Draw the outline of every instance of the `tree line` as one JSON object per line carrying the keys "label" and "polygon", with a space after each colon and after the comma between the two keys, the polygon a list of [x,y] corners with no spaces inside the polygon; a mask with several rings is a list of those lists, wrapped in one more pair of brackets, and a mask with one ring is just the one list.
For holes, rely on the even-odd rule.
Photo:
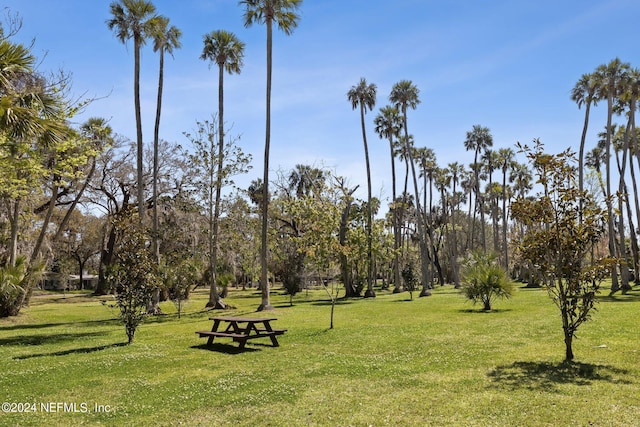
{"label": "tree line", "polygon": [[[498,262],[510,277],[537,286],[553,281],[520,245],[532,231],[539,231],[544,224],[515,214],[512,206],[550,194],[542,153],[527,163],[518,160],[518,153],[531,154],[521,146],[494,148],[490,128],[475,124],[458,143],[473,155],[473,163],[439,165],[434,150],[419,146],[409,131],[408,112],[420,106],[420,91],[411,80],[398,80],[373,120],[374,132],[390,149],[392,196],[388,207],[372,195],[368,149],[366,114],[377,106],[377,87],[363,78],[347,91],[347,100],[359,113],[367,174],[367,200],[353,197],[358,186],[326,169],[304,164],[269,177],[272,26],[290,35],[298,24],[300,0],[243,0],[245,26],[264,23],[267,29],[267,64],[264,175],[244,190],[233,187],[233,176],[248,172],[252,155],[243,152],[224,124],[224,75],[241,73],[245,44],[233,33],[218,29],[203,36],[202,58],[218,70],[218,106],[211,119],[197,121],[194,131],[185,131],[186,144],[171,143],[160,139],[164,57],[180,47],[181,32],[147,0],[121,0],[112,3],[106,24],[120,42],[134,42],[134,100],[136,115],[136,141],[115,133],[104,118],[91,118],[75,129],[69,119],[92,102],[72,100],[68,93],[69,76],[41,73],[29,48],[11,41],[21,24],[16,16],[9,20],[0,35],[0,175],[2,266],[1,316],[15,315],[26,304],[43,271],[98,272],[97,294],[114,292],[114,283],[126,283],[118,264],[127,261],[122,252],[136,243],[124,238],[142,234],[137,244],[148,249],[153,274],[148,283],[154,297],[145,300],[145,312],[157,312],[161,298],[185,299],[193,286],[210,286],[209,307],[225,308],[224,293],[229,282],[245,286],[256,282],[262,291],[261,310],[270,310],[269,283],[280,282],[292,297],[310,282],[321,284],[336,279],[344,286],[345,297],[375,297],[375,286],[413,292],[418,286],[423,297],[436,285],[461,286],[463,259],[474,251],[495,252]],[[635,221],[640,222],[634,159],[640,164],[635,127],[635,113],[640,73],[628,64],[616,59],[581,77],[570,94],[579,108],[585,107],[585,119],[577,159],[565,156],[578,176],[577,189],[606,207],[606,230],[591,241],[589,257],[594,260],[604,256],[617,260],[608,266],[613,291],[628,290],[638,271],[639,256]],[[153,143],[143,143],[139,94],[140,50],[150,40],[159,57],[156,114]],[[606,100],[607,121],[595,147],[586,148],[591,108]],[[578,197],[581,225],[585,195]],[[138,231],[126,233],[134,222]]]}

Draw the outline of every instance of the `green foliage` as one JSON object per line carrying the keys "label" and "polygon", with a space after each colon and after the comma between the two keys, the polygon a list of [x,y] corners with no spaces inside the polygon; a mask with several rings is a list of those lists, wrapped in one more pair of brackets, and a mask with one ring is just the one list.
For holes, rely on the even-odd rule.
{"label": "green foliage", "polygon": [[191,287],[198,281],[198,269],[194,262],[189,260],[184,260],[181,262],[177,262],[171,265],[164,264],[160,266],[160,277],[163,283],[163,286],[168,292],[169,299],[174,302],[178,315],[180,319],[185,299],[188,300]]}
{"label": "green foliage", "polygon": [[404,283],[404,289],[408,291],[410,295],[410,299],[413,300],[413,293],[417,288],[418,280],[415,274],[414,269],[413,263],[408,263],[403,269],[401,273],[402,278]]}
{"label": "green foliage", "polygon": [[18,314],[25,292],[21,285],[26,273],[26,267],[27,265],[25,257],[18,257],[14,266],[8,265],[0,267],[0,317],[14,316]]}
{"label": "green foliage", "polygon": [[528,228],[518,247],[518,253],[542,274],[547,291],[561,313],[566,349],[566,360],[573,360],[572,341],[579,326],[590,318],[590,313],[594,306],[600,283],[610,271],[612,259],[603,259],[588,263],[587,255],[604,234],[607,214],[604,209],[599,206],[589,192],[579,190],[575,182],[574,153],[567,151],[554,155],[544,153],[542,144],[536,140],[534,148],[520,147],[526,154],[538,178],[537,182],[542,188],[542,193],[534,199],[518,198],[512,205],[513,217]]}
{"label": "green foliage", "polygon": [[129,343],[133,342],[135,332],[147,313],[146,307],[158,285],[157,268],[146,246],[147,238],[135,215],[124,215],[117,220],[115,225],[118,235],[118,243],[116,253],[116,263],[109,269],[108,280],[116,295],[116,303],[120,310],[120,320],[124,324]]}
{"label": "green foliage", "polygon": [[506,299],[512,297],[515,290],[513,283],[509,280],[505,271],[499,264],[498,256],[493,253],[486,253],[479,250],[470,254],[463,263],[461,292],[468,299],[475,303],[483,303],[483,309],[488,311],[492,309],[492,302],[497,298]]}

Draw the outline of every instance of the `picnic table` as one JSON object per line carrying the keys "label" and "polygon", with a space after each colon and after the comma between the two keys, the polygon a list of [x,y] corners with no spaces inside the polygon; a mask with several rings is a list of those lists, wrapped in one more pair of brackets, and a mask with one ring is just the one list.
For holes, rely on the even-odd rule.
{"label": "picnic table", "polygon": [[[223,337],[232,338],[234,342],[239,342],[239,349],[244,349],[247,340],[256,338],[269,337],[274,347],[278,347],[277,335],[282,335],[287,329],[273,329],[270,322],[278,319],[274,318],[252,318],[238,317],[223,316],[219,317],[212,317],[208,319],[213,321],[213,325],[211,331],[196,331],[200,338],[208,337],[207,345],[211,345],[216,337]],[[222,330],[218,330],[223,323],[227,326]]]}

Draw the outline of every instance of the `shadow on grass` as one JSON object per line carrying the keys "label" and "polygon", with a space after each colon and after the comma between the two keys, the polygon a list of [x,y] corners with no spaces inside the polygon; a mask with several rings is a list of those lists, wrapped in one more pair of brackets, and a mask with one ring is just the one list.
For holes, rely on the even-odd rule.
{"label": "shadow on grass", "polygon": [[121,347],[129,344],[122,342],[124,343],[116,343],[112,344],[93,347],[89,347],[59,351],[56,352],[32,354],[14,357],[13,360],[21,360],[41,357],[54,356],[62,356],[72,354],[86,354],[104,350],[107,349]]}
{"label": "shadow on grass", "polygon": [[0,326],[0,331],[24,330],[35,329],[40,329],[52,327],[77,326],[95,327],[97,325],[119,325],[119,319],[113,318],[114,319],[85,321],[71,322],[51,323],[37,324],[17,324],[4,326]]}
{"label": "shadow on grass", "polygon": [[[312,301],[308,302],[312,305],[317,306],[331,306],[332,302],[329,300],[315,300],[317,301]],[[335,303],[336,306],[349,305],[354,303],[354,301],[350,299],[344,300],[346,299],[337,299]]]}
{"label": "shadow on grass", "polygon": [[638,294],[634,291],[629,291],[625,293],[617,292],[613,294],[607,293],[609,294],[604,294],[596,295],[596,300],[599,302],[608,302],[621,303],[636,302],[640,301],[640,294]]}
{"label": "shadow on grass", "polygon": [[513,390],[522,388],[531,390],[554,391],[559,384],[571,384],[583,386],[589,385],[595,381],[602,381],[619,384],[631,384],[631,382],[623,377],[628,376],[629,371],[606,365],[598,365],[575,362],[552,363],[548,362],[515,362],[510,365],[498,366],[487,374],[495,387],[505,387]]}
{"label": "shadow on grass", "polygon": [[223,343],[214,343],[211,345],[204,344],[191,346],[191,348],[196,349],[204,350],[221,353],[232,354],[239,354],[249,352],[255,352],[260,350],[254,348],[248,347],[243,348],[245,349],[240,349],[237,344],[235,345]]}
{"label": "shadow on grass", "polygon": [[461,309],[457,311],[460,313],[471,313],[480,314],[503,313],[512,311],[512,309],[493,309],[489,310],[479,309],[470,308],[468,309]]}
{"label": "shadow on grass", "polygon": [[0,346],[19,346],[30,345],[55,344],[66,341],[72,341],[81,338],[85,338],[103,336],[109,334],[109,331],[100,331],[102,332],[78,333],[59,333],[39,335],[9,337],[0,339]]}

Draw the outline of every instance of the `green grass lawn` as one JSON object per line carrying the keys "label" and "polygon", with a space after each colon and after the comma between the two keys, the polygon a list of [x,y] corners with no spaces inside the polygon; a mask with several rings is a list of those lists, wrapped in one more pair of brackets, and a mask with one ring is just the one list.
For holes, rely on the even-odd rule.
{"label": "green grass lawn", "polygon": [[334,330],[328,330],[330,306],[326,292],[319,290],[297,294],[292,308],[280,290],[272,292],[273,313],[254,313],[261,300],[255,291],[232,291],[226,301],[238,308],[214,314],[272,316],[279,318],[271,325],[289,330],[279,338],[281,347],[273,348],[268,338],[249,341],[244,352],[237,352],[238,344],[224,338],[210,350],[194,331],[210,328],[212,312],[203,310],[207,290],[196,292],[179,320],[172,302],[161,305],[166,315],[148,319],[139,327],[133,345],[126,345],[125,329],[116,320],[117,312],[87,294],[49,294],[34,296],[32,305],[15,318],[0,320],[0,390],[3,402],[35,404],[35,413],[0,413],[0,425],[73,425],[300,426],[304,425],[339,426],[640,426],[640,290],[609,298],[605,289],[591,321],[581,327],[574,345],[575,364],[563,364],[564,349],[559,313],[544,290],[519,288],[513,299],[496,303],[493,313],[479,312],[450,287],[436,288],[432,297],[408,300],[409,295],[378,292],[377,298],[340,301],[336,307]]}

